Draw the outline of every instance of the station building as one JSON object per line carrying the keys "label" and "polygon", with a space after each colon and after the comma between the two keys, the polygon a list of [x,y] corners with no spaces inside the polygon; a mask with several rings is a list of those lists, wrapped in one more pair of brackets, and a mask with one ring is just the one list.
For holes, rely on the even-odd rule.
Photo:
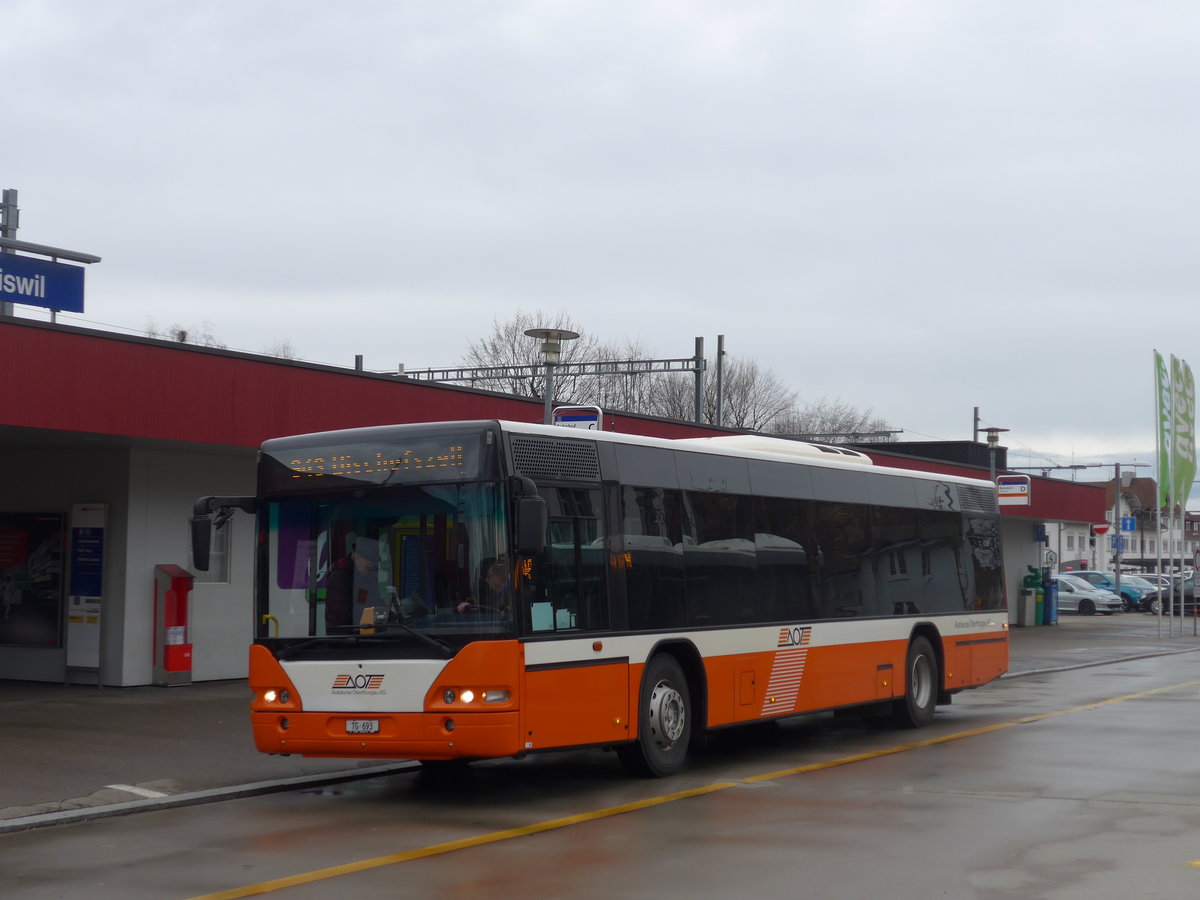
{"label": "station building", "polygon": [[[195,572],[191,565],[188,519],[198,496],[254,494],[257,446],[270,437],[378,424],[466,419],[543,420],[542,401],[335,367],[6,317],[0,319],[0,565],[0,678],[129,686],[155,683],[159,634],[156,581],[168,570],[194,575],[187,626],[192,680],[244,678],[252,633],[253,525],[247,516],[235,516],[218,536],[210,573]],[[1029,566],[1041,565],[1043,522],[1103,522],[1104,488],[1033,477],[1030,506],[1002,506],[1006,578],[1014,624],[1018,591]],[[932,448],[888,444],[863,447],[877,464],[987,478],[988,468],[978,466],[978,446],[947,455]],[[605,411],[605,430],[667,438],[700,437],[730,432],[694,424]]]}

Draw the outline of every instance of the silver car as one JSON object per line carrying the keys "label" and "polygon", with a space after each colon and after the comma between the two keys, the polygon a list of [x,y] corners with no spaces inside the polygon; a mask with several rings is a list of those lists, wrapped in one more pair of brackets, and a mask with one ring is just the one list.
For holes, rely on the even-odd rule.
{"label": "silver car", "polygon": [[1123,603],[1120,597],[1111,591],[1097,587],[1077,576],[1068,574],[1057,574],[1050,576],[1058,586],[1058,611],[1063,612],[1075,612],[1081,615],[1093,615],[1098,612],[1107,615],[1111,615],[1123,609]]}

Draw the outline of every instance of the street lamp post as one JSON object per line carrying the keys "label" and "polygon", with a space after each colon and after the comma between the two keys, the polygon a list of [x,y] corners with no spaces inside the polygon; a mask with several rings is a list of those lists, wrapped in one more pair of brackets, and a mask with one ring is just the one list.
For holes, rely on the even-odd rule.
{"label": "street lamp post", "polygon": [[533,328],[525,331],[525,335],[542,340],[541,350],[544,356],[545,365],[544,408],[544,424],[553,424],[553,367],[559,361],[561,350],[561,342],[580,338],[580,334],[570,330],[549,328]]}
{"label": "street lamp post", "polygon": [[987,434],[987,443],[989,454],[989,478],[994,484],[996,478],[995,463],[999,432],[1006,432],[1010,429],[997,427],[988,427],[984,429]]}

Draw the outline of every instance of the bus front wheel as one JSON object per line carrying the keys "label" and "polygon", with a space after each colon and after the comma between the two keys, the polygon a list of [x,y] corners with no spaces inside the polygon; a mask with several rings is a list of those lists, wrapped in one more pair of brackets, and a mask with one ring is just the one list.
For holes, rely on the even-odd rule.
{"label": "bus front wheel", "polygon": [[906,684],[904,697],[895,701],[893,707],[893,720],[896,725],[907,728],[917,728],[929,724],[933,718],[939,689],[937,657],[928,639],[918,635],[910,642],[906,659]]}
{"label": "bus front wheel", "polygon": [[675,658],[668,654],[659,654],[651,659],[645,669],[639,694],[638,723],[638,737],[634,742],[619,746],[617,750],[620,761],[629,772],[641,777],[664,777],[677,773],[685,763],[690,742],[691,714],[690,690],[683,669]]}

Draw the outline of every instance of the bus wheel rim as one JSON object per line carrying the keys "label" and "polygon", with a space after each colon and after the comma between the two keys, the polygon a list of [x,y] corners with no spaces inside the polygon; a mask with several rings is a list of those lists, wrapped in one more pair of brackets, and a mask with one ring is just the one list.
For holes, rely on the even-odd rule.
{"label": "bus wheel rim", "polygon": [[913,662],[911,677],[912,683],[912,694],[914,702],[919,708],[923,708],[929,704],[933,690],[931,666],[929,660],[924,655],[920,655]]}
{"label": "bus wheel rim", "polygon": [[686,723],[686,710],[682,695],[670,682],[660,681],[651,692],[649,711],[650,728],[657,746],[665,751],[671,749],[683,734]]}

